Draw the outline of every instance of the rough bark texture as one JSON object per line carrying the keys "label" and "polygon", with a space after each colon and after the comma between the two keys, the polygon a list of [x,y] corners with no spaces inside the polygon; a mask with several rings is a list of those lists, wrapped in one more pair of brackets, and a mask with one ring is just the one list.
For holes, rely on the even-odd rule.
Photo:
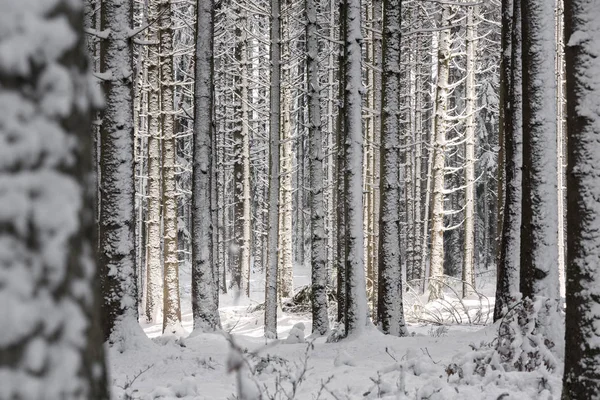
{"label": "rough bark texture", "polygon": [[366,291],[364,263],[364,242],[362,176],[363,142],[361,112],[361,100],[364,89],[361,81],[362,65],[361,4],[360,0],[346,0],[344,35],[345,53],[344,85],[345,91],[344,117],[345,175],[345,212],[346,216],[345,233],[346,303],[346,333],[350,335],[360,333],[366,326],[368,314]]}
{"label": "rough bark texture", "polygon": [[401,0],[384,0],[382,79],[382,101],[381,160],[380,187],[381,199],[380,204],[378,274],[378,321],[381,325],[383,332],[397,336],[407,336],[407,331],[404,320],[402,296],[402,281],[400,251],[399,230],[400,185],[399,172],[399,105],[400,73],[399,69],[400,59],[400,45],[401,33],[400,28]]}
{"label": "rough bark texture", "polygon": [[524,297],[543,296],[552,299],[558,299],[558,249],[557,245],[558,231],[557,204],[556,111],[555,48],[554,19],[554,3],[543,0],[522,0],[523,60],[523,178],[520,271],[520,289]]}
{"label": "rough bark texture", "polygon": [[280,22],[281,5],[279,0],[271,0],[271,42],[270,46],[271,64],[270,92],[269,147],[270,160],[269,165],[269,192],[268,239],[267,264],[265,290],[265,335],[271,337],[277,337],[277,277],[279,216],[278,212],[279,200],[279,146],[280,124],[280,83],[281,71],[280,60],[281,56],[280,49]]}
{"label": "rough bark texture", "polygon": [[511,298],[519,292],[520,235],[521,224],[522,146],[522,122],[521,37],[521,1],[506,0],[503,4],[503,49],[502,68],[503,72],[501,109],[503,114],[502,128],[503,132],[505,154],[504,173],[506,190],[501,237],[497,276],[496,299],[494,314],[494,321],[503,316],[503,308],[508,307]]}
{"label": "rough bark texture", "polygon": [[477,20],[480,6],[468,6],[467,12],[466,43],[466,80],[465,84],[466,98],[465,144],[466,148],[465,161],[465,214],[464,237],[464,258],[462,272],[463,287],[462,292],[463,297],[467,296],[472,293],[475,287],[475,161],[476,123],[477,91],[475,79],[476,67],[475,63],[477,48]]}
{"label": "rough bark texture", "polygon": [[99,261],[103,299],[104,336],[106,341],[124,318],[130,318],[136,323],[138,314],[137,281],[135,262],[135,214],[134,167],[133,96],[132,45],[129,35],[132,24],[132,3],[128,0],[110,0],[102,2],[102,30],[110,30],[108,37],[100,43],[101,73],[111,76],[102,82],[105,95],[105,107],[101,114],[100,180]]}
{"label": "rough bark texture", "polygon": [[213,116],[214,70],[213,58],[214,38],[214,0],[199,0],[197,6],[197,21],[195,63],[195,80],[194,105],[195,103],[192,197],[192,258],[192,306],[194,322],[194,330],[213,331],[221,326],[218,308],[218,271],[213,243],[213,233],[216,210],[213,206],[213,191],[217,191],[213,181],[214,173],[213,154],[214,148],[213,144],[214,122]]}
{"label": "rough bark texture", "polygon": [[[148,40],[155,44],[148,48],[147,71],[147,76],[149,88],[148,101],[148,205],[146,227],[147,231],[146,284],[146,319],[150,322],[157,322],[161,314],[163,300],[162,287],[161,214],[161,167],[160,150],[162,141],[161,137],[160,116],[160,88],[159,65],[158,28],[156,23],[148,26]],[[158,17],[157,0],[149,0],[148,5],[148,19],[153,20]]]}
{"label": "rough bark texture", "polygon": [[598,64],[600,53],[600,26],[597,21],[600,16],[600,0],[573,0],[565,2],[565,23],[568,139],[567,208],[567,232],[566,327],[566,350],[562,400],[579,400],[600,398],[600,335],[597,328],[600,318],[600,204],[597,199],[600,186],[600,150],[598,142],[600,135],[600,68]]}
{"label": "rough bark texture", "polygon": [[98,93],[92,93],[83,33],[83,2],[45,0],[32,3],[0,2],[0,110],[0,270],[0,322],[0,399],[108,399],[100,310],[101,300],[94,254],[95,232],[93,203],[95,188],[92,173],[92,139],[90,132],[92,110],[97,105]]}
{"label": "rough bark texture", "polygon": [[163,319],[163,332],[171,333],[179,329],[181,320],[179,288],[179,267],[177,237],[177,208],[175,170],[175,144],[173,98],[173,68],[172,64],[173,38],[171,15],[171,0],[160,0],[159,10],[160,72],[162,151],[163,225],[164,246],[163,251],[164,264]]}
{"label": "rough bark texture", "polygon": [[319,76],[320,69],[319,60],[319,45],[318,34],[319,26],[317,10],[317,0],[305,0],[307,23],[306,29],[307,45],[307,65],[308,107],[309,121],[308,132],[310,143],[310,204],[311,244],[311,289],[313,333],[324,335],[329,329],[329,322],[327,308],[327,295],[326,290],[327,280],[326,257],[327,256],[324,211],[323,186],[323,138],[321,122],[321,102]]}
{"label": "rough bark texture", "polygon": [[434,133],[435,137],[433,164],[433,185],[431,235],[430,275],[432,279],[429,284],[429,299],[433,300],[443,297],[442,287],[439,281],[443,278],[444,250],[444,214],[445,164],[447,117],[449,66],[451,54],[451,33],[449,28],[450,22],[450,6],[445,5],[442,9],[442,29],[440,33],[438,48],[438,76],[436,90]]}

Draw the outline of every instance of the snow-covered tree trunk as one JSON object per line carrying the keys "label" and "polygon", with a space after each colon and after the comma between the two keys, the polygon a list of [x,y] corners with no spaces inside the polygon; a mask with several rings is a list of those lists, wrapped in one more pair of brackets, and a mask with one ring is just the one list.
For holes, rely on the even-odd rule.
{"label": "snow-covered tree trunk", "polygon": [[443,279],[444,253],[444,208],[445,186],[445,163],[447,116],[449,67],[451,54],[451,33],[449,28],[451,11],[449,5],[442,5],[441,29],[439,33],[438,54],[438,72],[435,98],[434,147],[434,152],[432,170],[433,175],[431,237],[430,277],[434,279],[429,282],[430,300],[437,299],[443,297],[442,287],[439,281]]}
{"label": "snow-covered tree trunk", "polygon": [[565,168],[567,163],[565,146],[567,141],[566,131],[565,108],[565,86],[564,33],[564,4],[563,0],[555,0],[556,6],[555,16],[556,24],[555,32],[556,38],[556,61],[557,103],[557,165],[558,211],[558,258],[559,292],[561,298],[565,296],[565,271],[566,241],[565,237],[566,217],[566,192],[565,188],[566,172]]}
{"label": "snow-covered tree trunk", "polygon": [[346,282],[346,333],[350,335],[360,333],[366,326],[368,315],[364,263],[364,243],[362,177],[363,142],[361,112],[361,101],[364,90],[361,79],[362,59],[361,43],[363,39],[361,32],[361,0],[345,0],[343,5],[345,9],[344,15],[345,19],[343,36],[345,49],[344,86],[345,92],[344,96],[343,125],[345,153],[344,169],[345,173],[344,185],[345,191],[345,242],[346,252],[345,256]]}
{"label": "snow-covered tree trunk", "polygon": [[160,0],[159,7],[160,76],[160,94],[162,141],[162,185],[163,227],[164,245],[163,250],[164,268],[163,323],[163,333],[172,333],[179,329],[181,318],[179,287],[179,267],[177,237],[177,202],[176,195],[175,162],[176,155],[175,148],[174,115],[173,104],[173,36],[171,14],[171,0]]}
{"label": "snow-covered tree trunk", "polygon": [[216,208],[213,203],[213,194],[216,189],[213,183],[215,165],[212,160],[217,147],[213,144],[214,122],[213,116],[214,90],[214,0],[197,0],[197,22],[195,64],[195,83],[194,102],[195,106],[192,199],[193,203],[192,222],[192,305],[195,330],[212,331],[220,326],[218,307],[218,270],[213,246]]}
{"label": "snow-covered tree trunk", "polygon": [[407,331],[404,320],[402,296],[402,285],[399,232],[400,183],[399,174],[399,110],[400,73],[399,68],[401,55],[400,50],[401,32],[400,28],[401,0],[384,0],[382,71],[382,106],[381,117],[382,121],[381,138],[381,167],[380,188],[381,198],[380,202],[378,274],[378,319],[384,332],[397,336],[407,336]]}
{"label": "snow-covered tree trunk", "polygon": [[[155,23],[148,26],[147,40],[153,44],[148,46],[147,73],[149,90],[148,98],[148,205],[146,227],[147,231],[146,284],[146,319],[150,322],[158,322],[162,312],[163,296],[162,279],[161,222],[161,170],[162,162],[160,156],[162,143],[161,132],[159,56],[158,27]],[[156,0],[149,0],[148,5],[148,20],[155,20],[158,16],[158,5]]]}
{"label": "snow-covered tree trunk", "polygon": [[103,296],[103,315],[105,340],[109,340],[111,334],[121,335],[120,326],[127,318],[137,324],[138,309],[137,282],[135,259],[135,214],[134,159],[132,46],[130,35],[132,24],[132,3],[128,0],[104,0],[101,7],[102,23],[101,30],[110,32],[106,39],[102,40],[100,48],[100,72],[104,77],[102,84],[105,95],[105,107],[101,114],[100,180],[99,263]]}
{"label": "snow-covered tree trunk", "polygon": [[247,11],[241,7],[237,10],[240,14],[237,20],[236,35],[235,58],[238,63],[235,92],[236,115],[234,137],[234,199],[235,203],[234,212],[234,246],[232,246],[232,260],[234,269],[234,284],[239,293],[245,296],[249,296],[250,259],[250,203],[249,136],[249,119],[248,62],[248,34],[246,30]]}
{"label": "snow-covered tree trunk", "polygon": [[567,171],[567,236],[566,325],[568,329],[565,346],[566,350],[562,396],[562,400],[579,400],[600,398],[600,334],[597,327],[600,320],[600,230],[600,206],[597,193],[600,186],[600,149],[598,139],[600,135],[600,67],[598,60],[600,45],[600,0],[572,0],[565,2],[565,27],[567,98],[568,162]]}
{"label": "snow-covered tree trunk", "polygon": [[281,106],[280,101],[281,55],[281,7],[280,0],[270,0],[271,11],[270,30],[270,55],[271,59],[270,92],[269,145],[269,178],[268,238],[267,264],[265,290],[265,336],[277,338],[277,277],[278,255],[279,212],[279,158],[280,112]]}
{"label": "snow-covered tree trunk", "polygon": [[0,167],[0,258],[2,263],[0,278],[0,396],[5,399],[108,399],[100,310],[101,300],[94,257],[95,216],[93,207],[95,191],[92,174],[92,138],[90,134],[92,110],[98,105],[98,91],[91,87],[83,30],[83,2],[75,1],[65,2],[46,0],[33,3],[0,2],[0,50]]}
{"label": "snow-covered tree trunk", "polygon": [[292,234],[292,190],[293,159],[292,146],[292,132],[293,128],[292,119],[292,94],[293,90],[292,77],[292,69],[289,65],[292,61],[292,53],[291,32],[292,18],[289,11],[282,16],[282,60],[288,65],[282,70],[281,103],[281,116],[280,169],[279,230],[278,290],[280,298],[293,297]]}
{"label": "snow-covered tree trunk", "polygon": [[318,35],[320,26],[317,11],[317,0],[306,0],[305,4],[307,25],[306,32],[308,105],[309,120],[308,125],[308,132],[310,143],[310,191],[311,255],[311,290],[312,312],[312,332],[322,335],[329,331],[329,323],[327,307],[327,294],[326,290],[327,280],[326,255],[327,257],[323,190],[323,161],[324,157],[323,146],[323,138],[321,120],[321,88],[319,80],[320,73],[319,50],[319,42]]}
{"label": "snow-covered tree trunk", "polygon": [[542,296],[552,299],[558,299],[558,253],[557,240],[558,236],[556,130],[556,98],[555,59],[554,2],[543,0],[523,0],[522,8],[523,51],[522,55],[523,97],[523,178],[520,268],[520,288],[524,297]]}
{"label": "snow-covered tree trunk", "polygon": [[479,12],[479,5],[467,6],[466,59],[466,80],[465,84],[466,100],[465,143],[466,148],[465,171],[465,205],[464,244],[464,259],[462,273],[463,286],[462,291],[463,297],[467,296],[474,290],[475,280],[475,193],[475,160],[476,124],[477,92],[475,75],[476,71],[475,63],[477,48],[477,20]]}
{"label": "snow-covered tree trunk", "polygon": [[505,155],[504,170],[506,192],[500,246],[500,254],[497,272],[496,300],[493,320],[497,320],[503,316],[503,308],[509,306],[510,300],[519,290],[520,238],[521,221],[522,159],[522,110],[521,19],[521,1],[504,0],[503,7],[503,45],[502,72],[503,76],[502,85],[501,107],[503,118],[502,128],[504,141]]}

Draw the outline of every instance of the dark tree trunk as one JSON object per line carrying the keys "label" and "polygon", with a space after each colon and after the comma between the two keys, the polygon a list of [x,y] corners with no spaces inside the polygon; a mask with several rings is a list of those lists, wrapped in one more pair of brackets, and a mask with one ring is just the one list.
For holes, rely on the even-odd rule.
{"label": "dark tree trunk", "polygon": [[598,256],[600,249],[600,209],[597,193],[600,183],[600,148],[598,140],[600,136],[600,109],[599,105],[600,91],[600,68],[598,64],[598,49],[600,45],[598,14],[600,1],[573,0],[565,2],[565,25],[566,57],[568,157],[567,176],[567,203],[566,322],[567,330],[565,346],[566,350],[562,396],[562,400],[600,399],[600,349],[598,345],[600,339],[597,327],[600,322],[600,260]]}

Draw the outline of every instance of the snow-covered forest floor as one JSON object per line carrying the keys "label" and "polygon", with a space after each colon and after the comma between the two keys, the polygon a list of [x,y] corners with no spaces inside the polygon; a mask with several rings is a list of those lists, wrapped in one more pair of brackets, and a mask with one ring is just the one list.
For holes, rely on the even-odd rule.
{"label": "snow-covered forest floor", "polygon": [[[493,276],[482,284],[480,293],[486,296],[483,303],[476,294],[464,302],[466,310],[471,312],[471,322],[479,321],[469,325],[467,315],[462,315],[463,324],[455,324],[463,305],[450,295],[445,298],[450,303],[426,305],[430,312],[417,314],[428,320],[444,318],[443,325],[415,321],[415,312],[406,312],[411,336],[403,338],[383,335],[372,326],[359,336],[328,344],[324,338],[310,339],[311,319],[309,312],[280,312],[278,322],[278,340],[265,340],[263,333],[263,310],[254,310],[264,297],[262,290],[252,291],[250,300],[238,301],[231,295],[222,295],[220,311],[223,329],[231,334],[202,334],[194,337],[185,335],[180,339],[160,335],[161,324],[142,326],[149,339],[139,336],[124,346],[113,346],[108,352],[113,395],[114,399],[238,399],[240,386],[246,399],[369,399],[378,398],[401,399],[556,399],[560,397],[562,367],[550,373],[543,366],[533,372],[497,372],[483,362],[476,361],[485,351],[485,344],[492,343],[498,334],[498,325],[489,324],[493,310]],[[189,294],[182,294],[182,326],[189,333],[193,329]],[[305,342],[300,344],[293,332],[294,339],[288,339],[290,333],[299,322],[305,325]],[[308,282],[308,271],[300,270],[295,277],[296,288]],[[420,301],[408,300],[404,308],[412,308]],[[262,281],[257,275],[255,287]],[[451,307],[457,315],[452,317]]]}

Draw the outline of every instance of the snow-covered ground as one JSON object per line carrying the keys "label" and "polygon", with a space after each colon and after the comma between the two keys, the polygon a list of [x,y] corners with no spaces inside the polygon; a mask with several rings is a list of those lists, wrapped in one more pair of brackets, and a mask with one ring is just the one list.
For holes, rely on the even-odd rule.
{"label": "snow-covered ground", "polygon": [[[443,326],[412,321],[409,327],[412,336],[404,338],[383,335],[373,327],[360,336],[333,343],[325,343],[325,338],[307,339],[305,343],[287,343],[287,338],[296,324],[294,332],[298,338],[298,323],[304,323],[306,337],[311,331],[310,315],[281,313],[278,322],[279,340],[266,341],[263,336],[263,312],[251,310],[262,301],[262,291],[255,291],[248,300],[237,301],[230,295],[221,296],[221,317],[224,330],[232,334],[207,334],[179,339],[160,336],[161,325],[142,326],[149,339],[139,337],[125,349],[113,348],[109,349],[109,361],[114,399],[236,399],[241,386],[245,399],[357,399],[361,398],[418,399],[556,399],[560,398],[561,372],[522,372],[486,373],[485,377],[472,373],[474,353],[469,344],[491,343],[497,335],[497,325],[447,324]],[[485,308],[480,298],[473,296],[464,306],[472,311],[473,319],[493,309],[493,297],[485,297]],[[448,304],[427,305],[432,311],[421,315],[439,315],[451,322],[455,320]],[[188,298],[182,299],[184,329],[191,333],[192,319]],[[308,274],[297,274],[295,284],[306,284]],[[491,285],[483,286],[482,293],[492,291]],[[418,301],[409,302],[408,307],[413,307]]]}

